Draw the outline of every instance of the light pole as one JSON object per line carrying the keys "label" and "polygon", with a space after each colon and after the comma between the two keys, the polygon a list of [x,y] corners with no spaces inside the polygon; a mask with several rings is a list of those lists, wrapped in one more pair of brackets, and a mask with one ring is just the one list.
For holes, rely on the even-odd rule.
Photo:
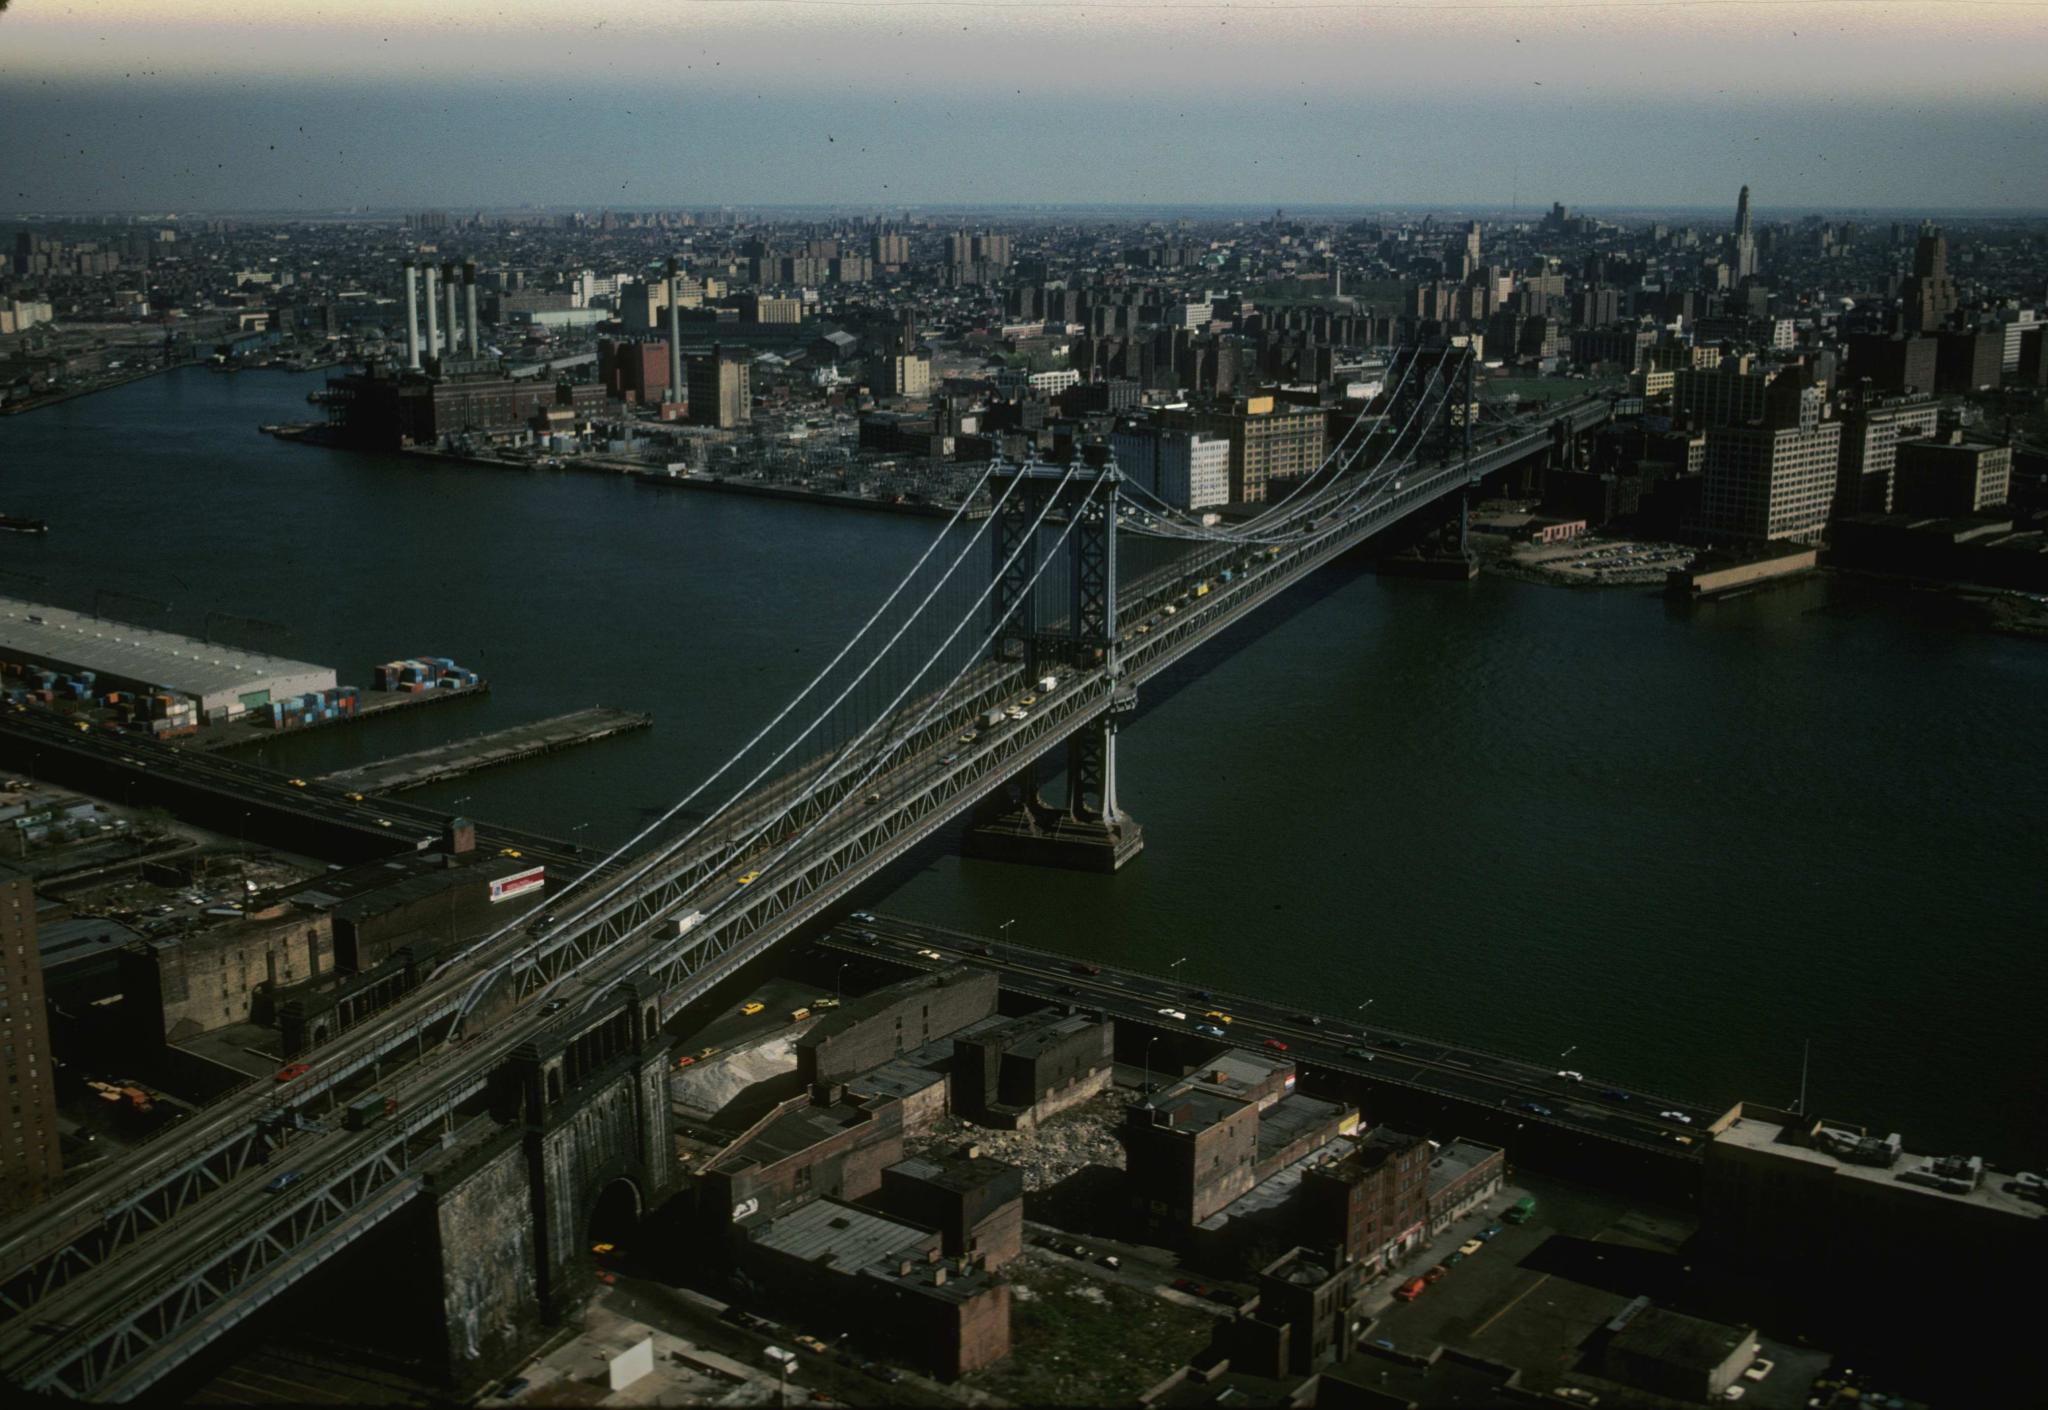
{"label": "light pole", "polygon": [[1144,1080],[1143,1093],[1149,1095],[1153,1089],[1150,1079],[1149,1057],[1151,1045],[1159,1041],[1160,1035],[1155,1034],[1147,1038],[1144,1048],[1143,1056],[1144,1068]]}
{"label": "light pole", "polygon": [[1017,922],[1014,917],[999,924],[997,928],[998,929],[999,939],[1007,943],[1007,930]]}
{"label": "light pole", "polygon": [[580,846],[578,836],[582,830],[586,828],[591,824],[587,821],[573,825],[570,830],[571,836],[572,846]]}
{"label": "light pole", "polygon": [[843,999],[843,978],[844,970],[850,965],[851,961],[846,961],[840,963],[835,980],[835,1003]]}
{"label": "light pole", "polygon": [[1177,985],[1177,972],[1179,967],[1187,962],[1187,957],[1183,956],[1169,964],[1169,975],[1170,983]]}

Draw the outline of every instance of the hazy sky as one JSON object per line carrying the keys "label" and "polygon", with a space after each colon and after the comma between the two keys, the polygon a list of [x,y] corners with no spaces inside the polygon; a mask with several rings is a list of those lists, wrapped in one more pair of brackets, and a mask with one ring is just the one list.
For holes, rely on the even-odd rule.
{"label": "hazy sky", "polygon": [[13,0],[0,15],[0,206],[17,210],[578,204],[1016,201],[1723,204],[1747,181],[1763,206],[2048,207],[2048,0],[1409,0],[1388,5],[1327,0],[893,0],[355,0]]}

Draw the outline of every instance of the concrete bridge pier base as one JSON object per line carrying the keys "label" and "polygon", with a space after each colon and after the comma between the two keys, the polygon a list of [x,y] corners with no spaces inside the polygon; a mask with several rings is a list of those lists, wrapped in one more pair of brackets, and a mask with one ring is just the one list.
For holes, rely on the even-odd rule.
{"label": "concrete bridge pier base", "polygon": [[1067,765],[1068,797],[1064,806],[1052,806],[1041,797],[1035,771],[1029,768],[981,804],[966,835],[967,854],[984,859],[1095,872],[1115,872],[1144,849],[1143,829],[1120,807],[1116,794],[1116,736],[1119,718],[1135,708],[1135,692],[1125,692],[1112,709],[1068,740]]}

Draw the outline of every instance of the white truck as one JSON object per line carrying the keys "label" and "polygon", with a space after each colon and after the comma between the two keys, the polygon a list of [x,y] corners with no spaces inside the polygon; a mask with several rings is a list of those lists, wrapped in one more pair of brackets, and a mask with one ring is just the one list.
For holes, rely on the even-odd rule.
{"label": "white truck", "polygon": [[1037,683],[1037,689],[1042,694],[1048,694],[1054,692],[1058,687],[1058,679],[1056,675],[1049,674],[1039,679]]}

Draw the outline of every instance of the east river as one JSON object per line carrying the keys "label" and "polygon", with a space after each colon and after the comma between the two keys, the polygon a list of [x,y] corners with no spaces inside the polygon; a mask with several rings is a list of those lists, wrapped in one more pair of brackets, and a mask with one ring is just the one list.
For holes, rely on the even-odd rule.
{"label": "east river", "polygon": [[[2035,1169],[2048,1157],[2039,1086],[2048,1064],[2048,645],[1969,631],[1948,599],[1825,579],[1692,612],[1630,590],[1578,592],[1485,578],[1468,585],[1389,580],[1340,566],[1151,684],[1120,745],[1122,801],[1148,832],[1144,855],[1114,878],[1008,867],[931,846],[868,905],[1025,941],[1183,974],[1189,983],[1259,993],[1458,1040],[1704,1101],[1791,1102],[1810,1038],[1812,1110],[1903,1134],[1914,1149],[1976,1153]],[[121,616],[200,635],[209,611],[278,623],[289,635],[215,621],[224,636],[328,665],[365,687],[373,661],[447,654],[493,678],[490,697],[265,745],[264,761],[305,775],[599,702],[653,712],[653,729],[410,795],[594,843],[621,840],[715,765],[830,655],[935,530],[930,520],[638,486],[585,475],[507,472],[291,446],[257,433],[258,423],[311,419],[316,377],[187,369],[0,422],[0,510],[49,520],[47,539],[0,535],[0,592]]]}

